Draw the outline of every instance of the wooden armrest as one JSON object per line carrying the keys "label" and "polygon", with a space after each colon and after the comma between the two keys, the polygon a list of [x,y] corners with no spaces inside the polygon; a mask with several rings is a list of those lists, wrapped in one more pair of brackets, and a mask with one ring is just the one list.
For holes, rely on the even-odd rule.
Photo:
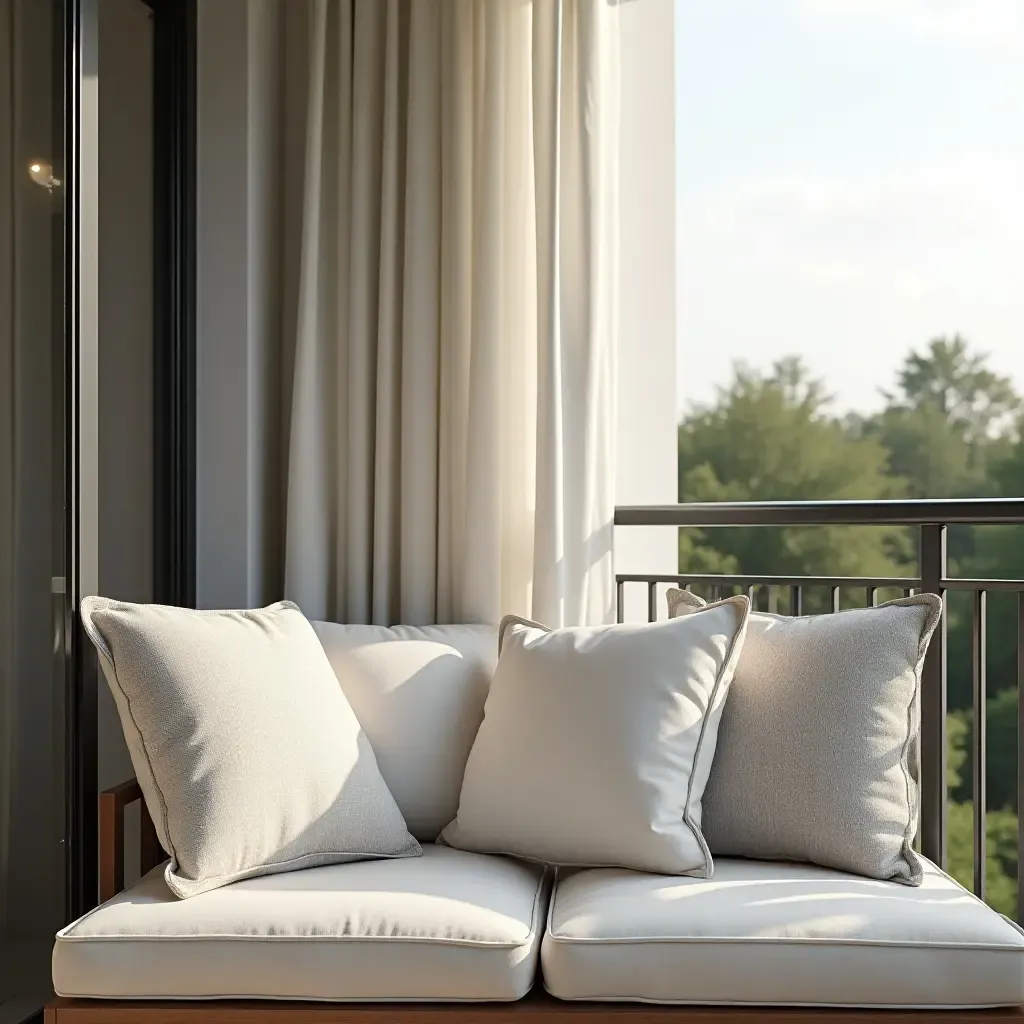
{"label": "wooden armrest", "polygon": [[99,797],[100,901],[105,903],[124,888],[124,812],[126,807],[136,801],[140,801],[140,871],[144,874],[166,859],[137,780],[132,779],[102,792]]}

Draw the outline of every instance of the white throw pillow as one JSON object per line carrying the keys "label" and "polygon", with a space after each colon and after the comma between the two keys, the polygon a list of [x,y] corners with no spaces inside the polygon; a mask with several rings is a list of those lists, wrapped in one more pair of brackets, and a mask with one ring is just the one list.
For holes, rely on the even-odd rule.
{"label": "white throw pillow", "polygon": [[420,842],[433,842],[456,814],[467,759],[482,718],[484,704],[497,659],[497,628],[493,625],[382,626],[312,622],[343,690],[372,745],[381,772],[412,833]]}
{"label": "white throw pillow", "polygon": [[501,624],[499,661],[486,703],[484,719],[470,753],[456,818],[442,833],[443,842],[468,850],[509,854],[553,864],[620,866],[662,873],[710,876],[713,864],[701,831],[701,798],[714,754],[718,724],[749,613],[747,598],[735,597],[707,607],[699,616],[648,624],[553,629],[510,616]]}
{"label": "white throw pillow", "polygon": [[171,856],[164,875],[171,892],[185,898],[244,878],[358,859],[417,856],[421,853],[378,769],[372,749],[340,687],[313,628],[290,601],[250,611],[199,611],[155,605],[138,605],[93,597],[81,602],[82,622],[96,649],[118,708],[135,771],[164,850]]}
{"label": "white throw pillow", "polygon": [[[922,865],[912,846],[918,823],[919,793],[916,750],[919,733],[919,684],[925,653],[942,611],[939,597],[924,593],[868,608],[795,618],[752,611],[720,730],[718,751],[704,797],[704,830],[715,855],[811,862],[857,874],[916,885],[922,881]],[[703,614],[703,600],[683,590],[668,591],[669,615]]]}

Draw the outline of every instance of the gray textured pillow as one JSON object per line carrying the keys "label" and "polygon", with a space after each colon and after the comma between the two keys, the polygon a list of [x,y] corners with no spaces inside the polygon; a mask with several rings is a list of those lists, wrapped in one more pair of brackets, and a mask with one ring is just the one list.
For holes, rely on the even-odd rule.
{"label": "gray textured pillow", "polygon": [[560,865],[612,865],[664,873],[710,876],[713,865],[701,832],[701,797],[714,754],[716,732],[750,609],[745,597],[715,603],[685,620],[550,630],[511,616],[500,627],[500,656],[465,772],[456,819],[441,833],[444,843],[467,850],[508,854]]}
{"label": "gray textured pillow", "polygon": [[[929,641],[941,615],[941,600],[933,595],[917,595],[869,608],[796,618],[752,612],[719,731],[718,748],[704,796],[704,832],[714,855],[811,862],[871,877],[919,885],[923,869],[912,847],[920,809],[917,757],[920,670]],[[702,599],[679,589],[668,591],[669,616],[685,615],[704,606]]]}
{"label": "gray textured pillow", "polygon": [[82,622],[95,646],[116,703],[137,776],[163,848],[171,857],[164,874],[170,890],[182,898],[253,876],[358,859],[416,856],[421,852],[378,770],[374,753],[338,683],[314,630],[290,601],[251,611],[198,611],[154,605],[138,605],[92,597],[81,602]]}

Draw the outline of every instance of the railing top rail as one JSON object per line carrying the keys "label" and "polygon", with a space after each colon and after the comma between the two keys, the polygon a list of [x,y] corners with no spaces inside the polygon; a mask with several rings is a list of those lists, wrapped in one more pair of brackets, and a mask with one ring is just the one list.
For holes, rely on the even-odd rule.
{"label": "railing top rail", "polygon": [[[919,589],[923,585],[920,577],[804,576],[784,575],[673,573],[616,573],[616,581],[626,583],[697,584],[732,586],[786,586],[819,587],[837,586],[846,588],[869,587],[899,589]],[[1024,581],[1019,586],[1024,590]]]}
{"label": "railing top rail", "polygon": [[[921,576],[912,577],[806,576],[779,575],[667,573],[617,573],[615,579],[619,583],[673,584],[680,587],[689,584],[704,584],[736,587],[761,586],[838,587],[842,588],[873,587],[879,589],[922,589],[923,583]],[[1024,579],[988,578],[943,578],[937,581],[940,590],[1024,592]]]}
{"label": "railing top rail", "polygon": [[971,498],[957,499],[754,502],[700,502],[674,505],[616,506],[614,521],[616,526],[663,526],[696,527],[830,525],[894,525],[1015,524],[1024,523],[1024,498]]}

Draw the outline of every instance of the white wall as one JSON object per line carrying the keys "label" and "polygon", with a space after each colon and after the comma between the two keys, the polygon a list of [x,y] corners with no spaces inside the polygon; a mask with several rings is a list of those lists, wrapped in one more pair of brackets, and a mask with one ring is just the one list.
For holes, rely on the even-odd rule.
{"label": "white wall", "polygon": [[[674,504],[677,499],[676,399],[676,280],[675,9],[675,0],[635,0],[619,5],[621,39],[620,226],[620,307],[618,377],[618,449],[616,485],[616,504]],[[676,572],[678,560],[675,528],[616,528],[615,559],[617,572]],[[647,618],[647,595],[642,583],[626,587],[627,618]]]}

